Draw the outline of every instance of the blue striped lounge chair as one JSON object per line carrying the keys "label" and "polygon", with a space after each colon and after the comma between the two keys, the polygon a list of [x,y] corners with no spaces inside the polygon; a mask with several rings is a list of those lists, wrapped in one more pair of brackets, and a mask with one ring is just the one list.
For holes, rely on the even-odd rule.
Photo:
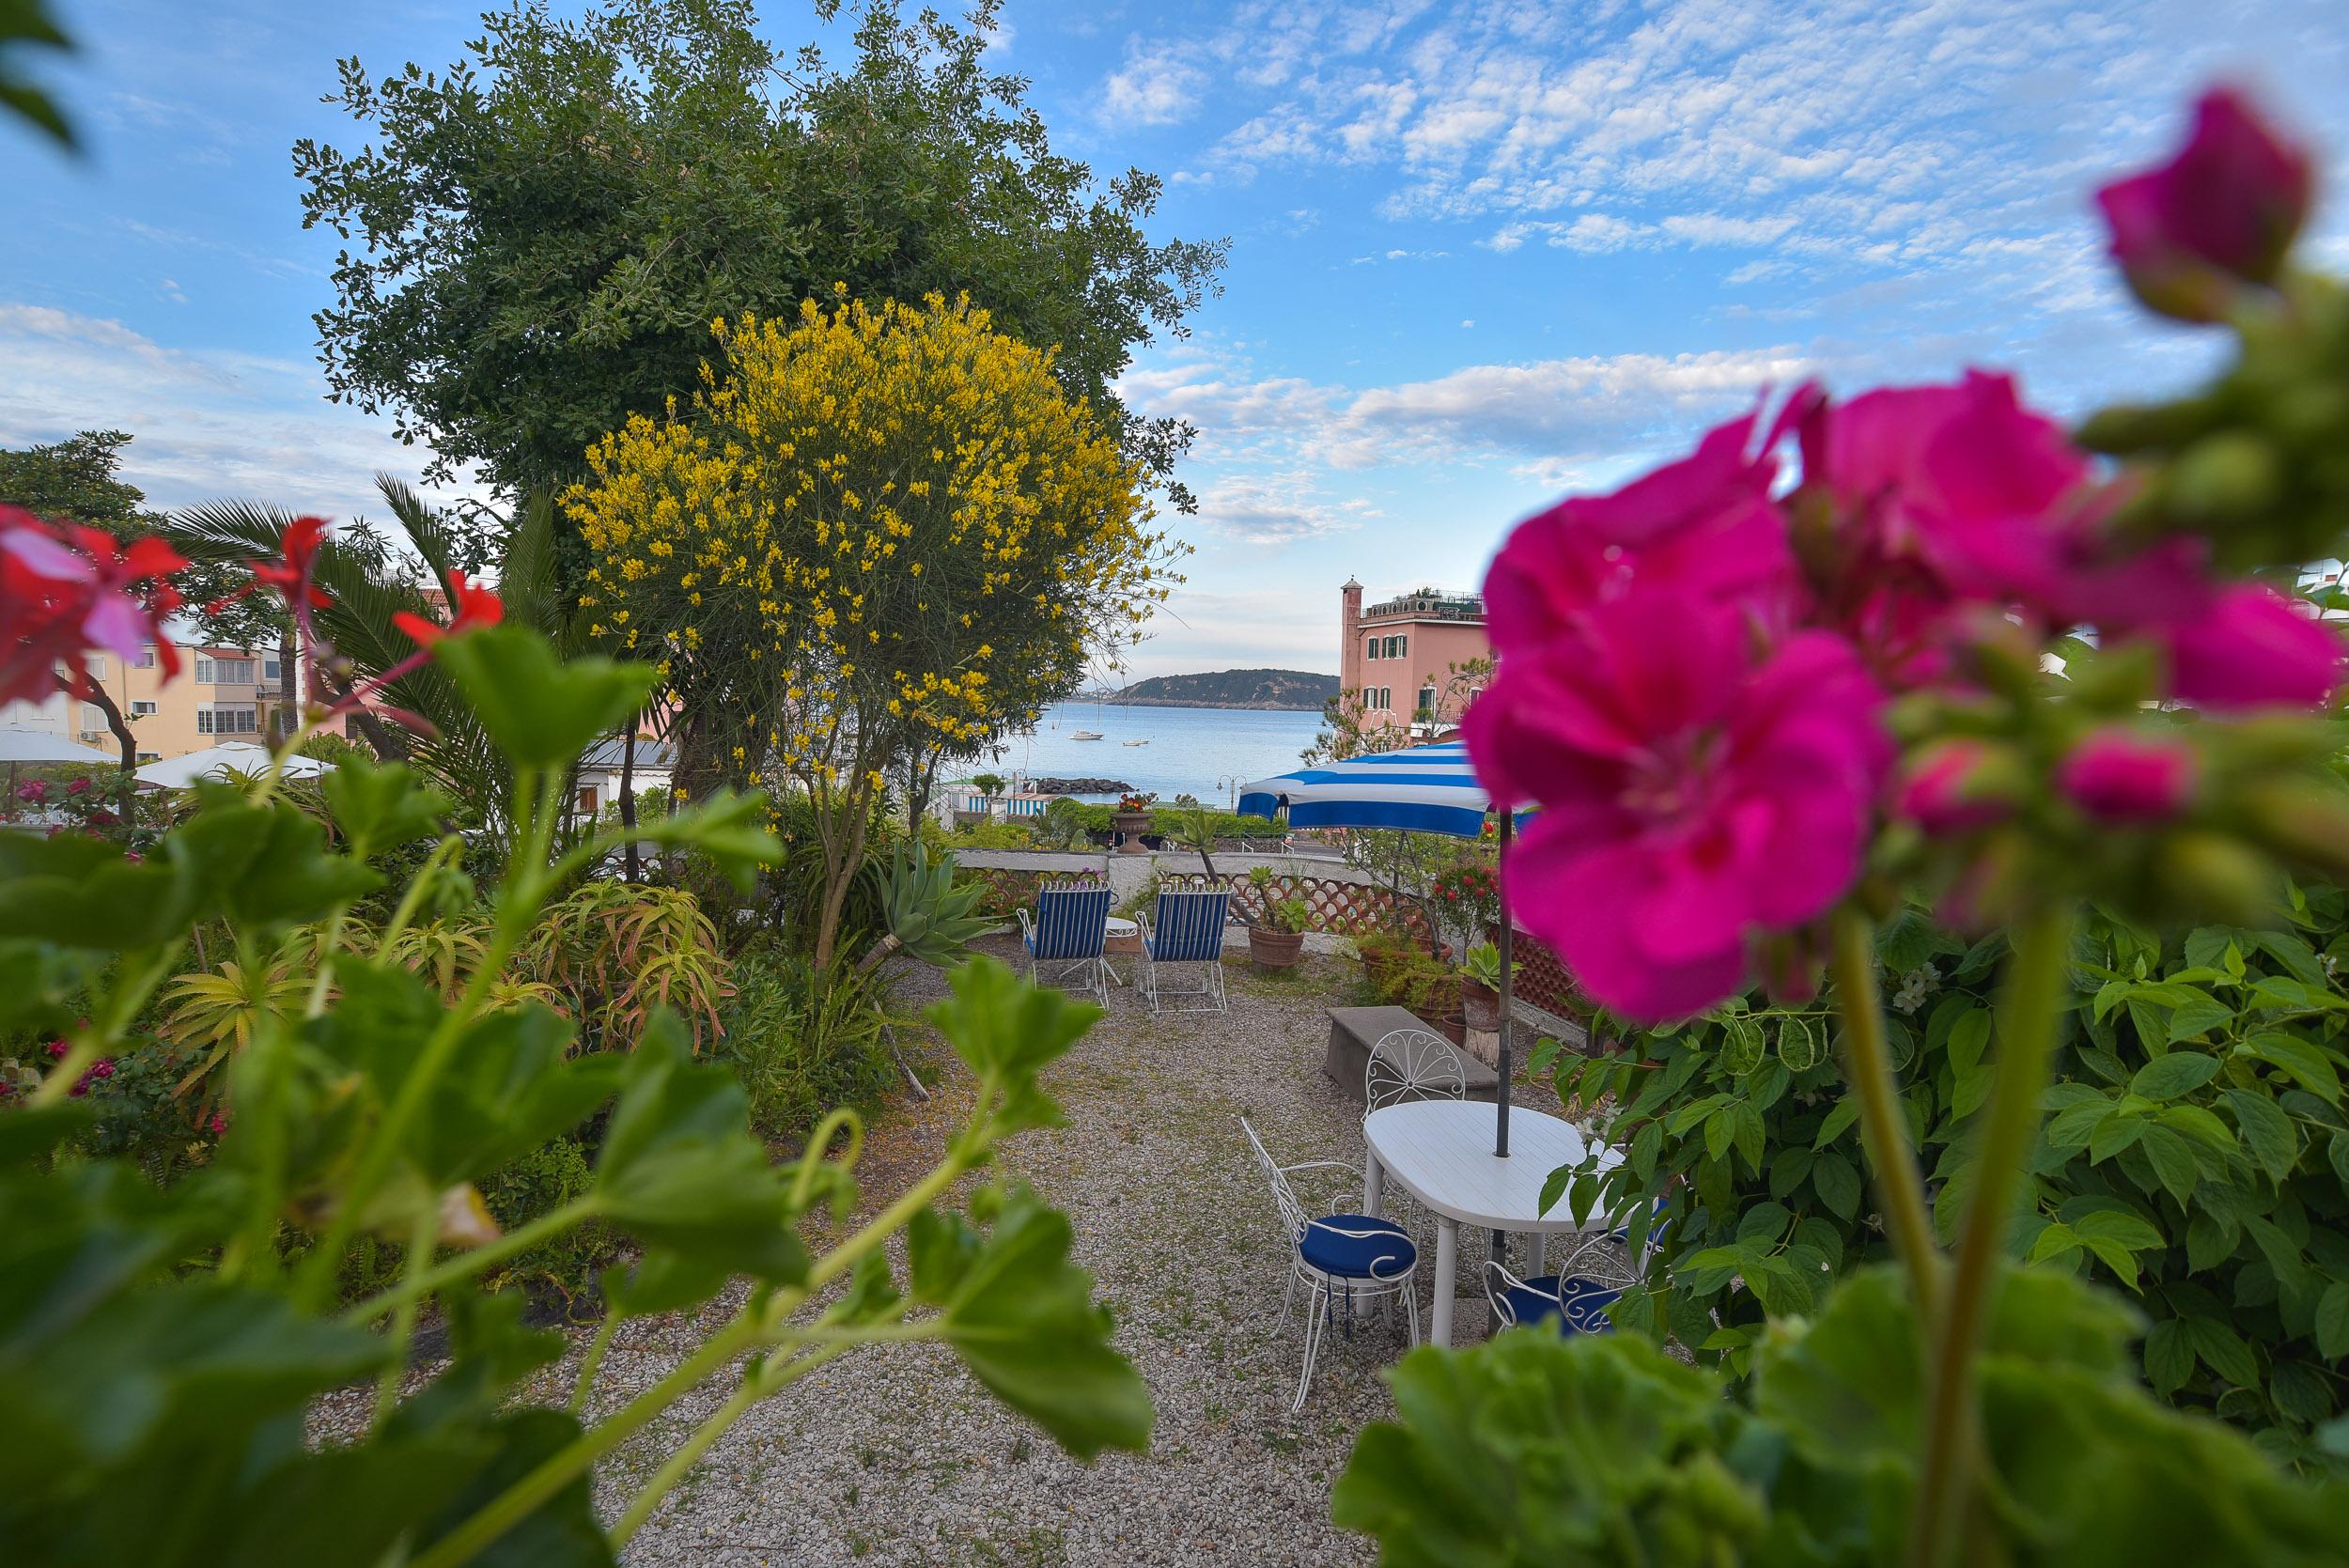
{"label": "blue striped lounge chair", "polygon": [[[1162,1011],[1162,998],[1198,999],[1196,1005],[1177,1006],[1173,1010],[1228,1011],[1221,960],[1230,896],[1228,890],[1160,891],[1154,916],[1144,923],[1142,935],[1143,950],[1143,986],[1154,1012]],[[1197,985],[1172,989],[1161,983],[1159,968],[1170,965],[1196,966],[1199,971]]]}
{"label": "blue striped lounge chair", "polygon": [[1107,923],[1112,896],[1110,887],[1071,884],[1041,887],[1034,915],[1023,907],[1018,912],[1029,958],[1029,975],[1032,985],[1049,978],[1071,990],[1091,992],[1107,1007],[1105,947]]}

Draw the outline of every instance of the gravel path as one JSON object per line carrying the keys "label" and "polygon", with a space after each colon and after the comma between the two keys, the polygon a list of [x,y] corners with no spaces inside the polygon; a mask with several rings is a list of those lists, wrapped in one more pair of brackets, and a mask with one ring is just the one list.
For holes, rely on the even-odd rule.
{"label": "gravel path", "polygon": [[[1148,1452],[1080,1465],[987,1393],[942,1345],[884,1345],[857,1350],[751,1410],[716,1444],[630,1543],[626,1563],[826,1568],[834,1564],[1308,1564],[1323,1568],[1374,1560],[1374,1545],[1330,1523],[1329,1494],[1362,1425],[1393,1410],[1380,1374],[1408,1347],[1402,1323],[1370,1315],[1326,1342],[1305,1412],[1288,1415],[1302,1350],[1301,1312],[1276,1327],[1285,1265],[1271,1203],[1237,1120],[1246,1114],[1279,1162],[1330,1158],[1353,1167],[1304,1199],[1327,1212],[1359,1205],[1360,1110],[1320,1075],[1329,1004],[1352,1000],[1356,968],[1313,957],[1288,975],[1268,979],[1229,967],[1230,1013],[1152,1016],[1133,990],[1112,987],[1110,1015],[1045,1076],[1069,1124],[1019,1135],[999,1157],[1073,1219],[1076,1260],[1093,1272],[1115,1322],[1114,1342],[1147,1379],[1158,1413]],[[857,1172],[868,1214],[928,1170],[967,1110],[972,1079],[941,1044],[916,1062],[937,1089],[926,1106],[905,1099],[875,1121]],[[658,1380],[739,1304],[736,1293],[697,1314],[629,1323],[614,1339],[590,1402],[591,1421]],[[732,1387],[721,1377],[616,1450],[598,1468],[598,1504],[610,1519]],[[537,1391],[556,1404],[568,1397],[585,1332]],[[944,993],[941,976],[910,972],[899,992],[909,1010]],[[1461,1301],[1460,1337],[1481,1332],[1483,1306]],[[364,1413],[322,1409],[321,1436]],[[1007,960],[1012,941],[982,941]]]}

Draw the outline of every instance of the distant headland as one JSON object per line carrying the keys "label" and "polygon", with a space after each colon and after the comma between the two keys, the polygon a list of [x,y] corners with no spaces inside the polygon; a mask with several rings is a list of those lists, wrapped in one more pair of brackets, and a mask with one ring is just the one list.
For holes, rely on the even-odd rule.
{"label": "distant headland", "polygon": [[1150,677],[1121,690],[1081,694],[1084,698],[1122,706],[1192,706],[1223,708],[1318,711],[1339,692],[1339,679],[1333,675],[1278,669],[1239,669],[1221,672]]}

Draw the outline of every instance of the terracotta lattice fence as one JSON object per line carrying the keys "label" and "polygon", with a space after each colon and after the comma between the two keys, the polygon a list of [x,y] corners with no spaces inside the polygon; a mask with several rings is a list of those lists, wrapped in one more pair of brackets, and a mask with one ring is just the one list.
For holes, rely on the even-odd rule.
{"label": "terracotta lattice fence", "polygon": [[[1301,899],[1312,912],[1311,930],[1357,937],[1374,930],[1392,928],[1399,908],[1403,930],[1420,940],[1427,936],[1424,916],[1414,900],[1397,898],[1386,889],[1310,876],[1276,875],[1262,886],[1241,877],[1218,879],[1233,893],[1233,908],[1251,923],[1262,918],[1268,904],[1293,898]],[[1162,873],[1162,883],[1177,887],[1198,889],[1212,886],[1204,873]]]}

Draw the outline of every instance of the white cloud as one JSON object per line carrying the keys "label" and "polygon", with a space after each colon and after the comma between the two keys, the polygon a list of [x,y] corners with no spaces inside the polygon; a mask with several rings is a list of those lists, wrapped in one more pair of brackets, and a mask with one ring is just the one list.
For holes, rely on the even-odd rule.
{"label": "white cloud", "polygon": [[1100,115],[1106,123],[1154,126],[1174,124],[1190,116],[1195,109],[1206,77],[1198,68],[1185,60],[1172,45],[1151,48],[1129,46],[1125,64],[1104,82]]}
{"label": "white cloud", "polygon": [[1199,496],[1199,520],[1207,529],[1249,545],[1282,545],[1360,528],[1365,520],[1382,515],[1366,502],[1354,500],[1331,505],[1317,496],[1312,475],[1299,471],[1280,474],[1229,475],[1214,482]]}
{"label": "white cloud", "polygon": [[54,442],[85,428],[120,428],[136,438],[125,454],[124,477],[146,491],[150,504],[166,509],[222,497],[253,498],[340,519],[383,509],[371,477],[378,468],[413,479],[427,454],[398,442],[388,421],[322,400],[326,386],[312,365],[232,352],[171,350],[117,321],[24,303],[0,303],[0,361],[9,371],[0,381],[0,447]]}

